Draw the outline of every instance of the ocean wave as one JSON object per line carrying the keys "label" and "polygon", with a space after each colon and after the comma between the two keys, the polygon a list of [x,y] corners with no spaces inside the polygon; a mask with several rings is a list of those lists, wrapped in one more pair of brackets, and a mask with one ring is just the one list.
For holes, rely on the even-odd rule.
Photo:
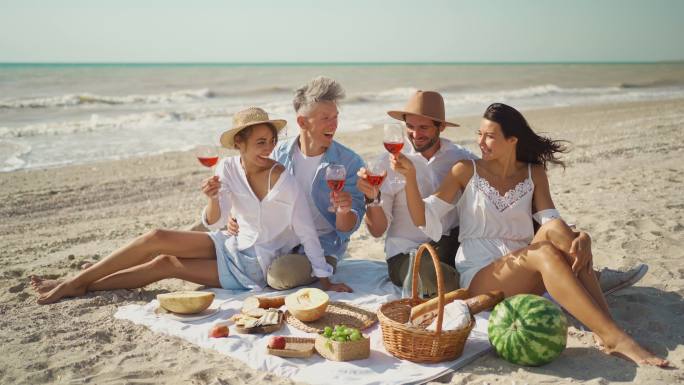
{"label": "ocean wave", "polygon": [[44,108],[57,107],[69,107],[92,104],[113,105],[150,104],[173,103],[213,98],[217,95],[210,89],[199,89],[197,90],[183,90],[167,93],[144,95],[105,96],[86,93],[80,94],[68,94],[60,96],[38,98],[8,99],[0,101],[0,109]]}
{"label": "ocean wave", "polygon": [[229,118],[235,112],[222,109],[199,109],[194,111],[159,111],[124,115],[112,117],[104,117],[97,114],[92,114],[89,119],[72,121],[39,123],[18,127],[0,127],[0,138],[12,138],[29,137],[45,135],[59,135],[80,133],[108,129],[135,129],[151,127],[162,124],[193,121],[218,118]]}
{"label": "ocean wave", "polygon": [[0,140],[0,172],[7,172],[17,170],[25,167],[27,163],[23,157],[31,152],[32,148],[28,145],[7,140]]}
{"label": "ocean wave", "polygon": [[616,93],[625,92],[618,87],[598,87],[576,88],[565,88],[552,84],[545,84],[516,89],[492,91],[471,92],[463,93],[454,93],[446,95],[447,102],[451,104],[478,103],[490,103],[494,101],[501,101],[514,99],[547,98],[561,97],[582,96],[594,96],[611,95]]}
{"label": "ocean wave", "polygon": [[[458,98],[461,102],[484,101],[490,101],[505,98],[524,98],[539,97],[559,95],[593,95],[612,94],[618,92],[623,91],[620,86],[576,88],[566,88],[553,84],[543,84],[523,88],[503,90],[483,90],[479,91],[469,90],[464,91],[462,87],[454,86],[446,86],[438,90],[447,98]],[[371,103],[394,102],[398,101],[404,102],[419,89],[408,87],[394,88],[382,91],[370,93],[371,92],[356,94],[349,97],[344,102],[351,103]]]}
{"label": "ocean wave", "polygon": [[345,103],[367,103],[380,102],[395,101],[399,100],[404,101],[419,89],[408,87],[396,87],[398,88],[393,88],[376,92],[369,92],[354,94],[345,98]]}
{"label": "ocean wave", "polygon": [[618,84],[618,87],[622,89],[633,89],[648,88],[665,87],[680,86],[684,83],[681,81],[672,80],[668,79],[661,79],[657,80],[645,82],[635,83],[626,82]]}

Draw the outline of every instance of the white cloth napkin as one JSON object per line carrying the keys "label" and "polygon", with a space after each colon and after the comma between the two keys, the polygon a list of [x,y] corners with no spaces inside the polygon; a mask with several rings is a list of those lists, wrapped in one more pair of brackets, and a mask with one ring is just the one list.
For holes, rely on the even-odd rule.
{"label": "white cloth napkin", "polygon": [[[465,327],[469,324],[470,318],[470,311],[464,300],[456,300],[444,306],[444,313],[442,325],[442,330],[457,330]],[[433,321],[426,329],[432,331],[436,330],[437,320],[437,316]]]}

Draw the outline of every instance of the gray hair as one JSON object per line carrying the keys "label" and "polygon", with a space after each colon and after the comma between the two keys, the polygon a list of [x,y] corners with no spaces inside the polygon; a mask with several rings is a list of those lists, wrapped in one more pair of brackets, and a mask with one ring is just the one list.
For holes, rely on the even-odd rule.
{"label": "gray hair", "polygon": [[345,91],[339,83],[329,77],[319,76],[308,82],[308,83],[296,90],[293,104],[295,111],[298,115],[306,114],[311,107],[316,103],[320,102],[329,101],[337,104],[337,102],[345,97]]}

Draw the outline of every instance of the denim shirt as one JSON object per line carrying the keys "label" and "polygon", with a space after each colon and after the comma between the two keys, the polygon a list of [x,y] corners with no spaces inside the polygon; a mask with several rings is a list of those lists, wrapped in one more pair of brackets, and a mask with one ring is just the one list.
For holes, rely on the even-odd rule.
{"label": "denim shirt", "polygon": [[[352,150],[334,141],[325,152],[312,182],[311,198],[322,216],[329,222],[332,227],[336,229],[336,214],[328,211],[330,203],[330,191],[325,179],[325,170],[329,164],[343,164],[346,169],[346,178],[343,190],[350,193],[352,197],[352,210],[357,216],[355,224],[351,230],[346,232],[337,230],[323,234],[319,234],[319,240],[326,256],[333,256],[339,259],[344,255],[351,235],[359,228],[365,213],[365,206],[364,195],[356,187],[358,170],[365,165],[362,158]],[[284,165],[289,172],[294,175],[294,163],[293,158],[295,149],[298,144],[299,136],[279,142],[272,154],[272,158]]]}

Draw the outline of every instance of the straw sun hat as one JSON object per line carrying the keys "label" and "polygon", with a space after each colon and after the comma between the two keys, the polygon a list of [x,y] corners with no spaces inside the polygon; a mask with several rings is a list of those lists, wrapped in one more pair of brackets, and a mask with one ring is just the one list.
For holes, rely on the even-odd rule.
{"label": "straw sun hat", "polygon": [[445,108],[443,98],[438,92],[432,91],[423,91],[419,90],[412,95],[407,104],[404,111],[387,111],[388,115],[395,119],[404,121],[404,115],[414,115],[424,117],[444,123],[448,126],[459,127],[458,124],[449,122],[445,120]]}
{"label": "straw sun hat", "polygon": [[270,124],[274,126],[278,132],[287,125],[287,121],[280,119],[275,119],[271,120],[268,115],[263,109],[255,107],[251,107],[238,112],[233,115],[233,127],[227,131],[223,132],[220,138],[220,142],[223,147],[233,149],[235,135],[245,128],[260,124]]}

